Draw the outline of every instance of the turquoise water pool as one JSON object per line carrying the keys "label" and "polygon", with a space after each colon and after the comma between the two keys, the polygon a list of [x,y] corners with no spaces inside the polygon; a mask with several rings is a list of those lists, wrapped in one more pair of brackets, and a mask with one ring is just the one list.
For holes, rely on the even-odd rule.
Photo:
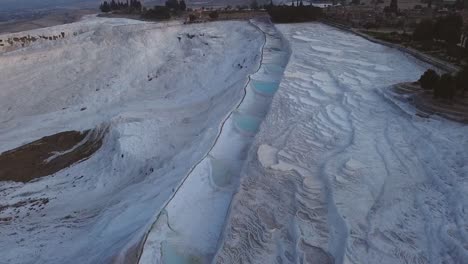
{"label": "turquoise water pool", "polygon": [[181,254],[171,245],[166,241],[165,240],[162,244],[162,258],[165,264],[201,264],[202,260],[199,258],[195,256],[185,256]]}
{"label": "turquoise water pool", "polygon": [[237,127],[241,130],[246,132],[253,133],[257,132],[261,121],[259,118],[245,114],[237,113],[234,117],[235,123]]}
{"label": "turquoise water pool", "polygon": [[278,82],[270,82],[262,81],[252,80],[252,85],[255,90],[261,93],[272,95],[278,90],[279,84]]}
{"label": "turquoise water pool", "polygon": [[278,75],[281,75],[283,73],[284,69],[282,66],[274,64],[264,64],[263,67],[265,68],[266,72],[271,73]]}
{"label": "turquoise water pool", "polygon": [[231,178],[232,174],[226,164],[220,160],[217,160],[212,157],[210,160],[211,162],[211,176],[213,181],[217,186],[224,187],[228,186],[231,182]]}

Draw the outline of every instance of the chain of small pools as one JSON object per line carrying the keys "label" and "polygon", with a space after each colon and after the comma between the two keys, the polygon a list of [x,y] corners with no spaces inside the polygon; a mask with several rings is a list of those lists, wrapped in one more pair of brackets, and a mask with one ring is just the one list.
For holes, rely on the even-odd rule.
{"label": "chain of small pools", "polygon": [[290,55],[289,47],[287,42],[268,19],[257,19],[250,22],[263,33],[265,40],[261,50],[261,56],[258,70],[249,76],[248,82],[244,89],[244,96],[240,102],[221,124],[218,135],[212,147],[202,160],[193,167],[175,190],[172,196],[165,204],[142,242],[138,263],[142,264],[153,263],[179,264],[200,263],[209,263],[216,251],[233,195],[238,185],[239,176],[250,146],[261,123],[268,111],[273,97],[278,88]]}

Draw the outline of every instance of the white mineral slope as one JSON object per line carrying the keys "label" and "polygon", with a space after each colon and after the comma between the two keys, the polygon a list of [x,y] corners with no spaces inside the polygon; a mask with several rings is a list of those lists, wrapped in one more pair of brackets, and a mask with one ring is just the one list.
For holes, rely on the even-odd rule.
{"label": "white mineral slope", "polygon": [[29,46],[0,54],[0,151],[5,151],[54,133],[71,130],[101,129],[107,133],[102,147],[91,158],[52,175],[28,183],[0,182],[0,205],[7,205],[30,199],[49,198],[49,203],[41,209],[30,211],[28,207],[1,209],[0,218],[13,217],[12,221],[0,223],[0,263],[106,263],[124,258],[122,254],[140,240],[177,184],[193,165],[205,155],[218,133],[220,124],[242,97],[248,74],[254,71],[264,36],[246,22],[224,22],[199,25],[165,25],[121,19],[88,18],[89,20],[47,29],[51,32],[79,32],[58,40],[37,42]]}
{"label": "white mineral slope", "polygon": [[246,159],[248,151],[260,124],[268,111],[273,96],[277,89],[289,56],[287,41],[283,39],[272,23],[266,18],[251,21],[265,37],[265,41],[259,52],[258,70],[249,77],[249,82],[245,88],[245,96],[236,109],[223,123],[221,132],[207,156],[194,168],[176,191],[154,223],[145,241],[139,264],[160,263],[172,264],[210,263],[216,251],[218,243],[233,194],[238,186],[240,172]]}
{"label": "white mineral slope", "polygon": [[402,109],[384,96],[381,91],[394,83],[416,80],[427,66],[405,54],[321,24],[310,23],[277,26],[291,43],[292,55],[279,89],[273,100],[271,109],[262,125],[250,152],[247,164],[243,171],[239,189],[233,200],[222,241],[215,258],[215,263],[365,263],[371,264],[420,263],[465,263],[468,258],[467,212],[468,200],[468,126],[435,117],[419,118],[411,108]]}

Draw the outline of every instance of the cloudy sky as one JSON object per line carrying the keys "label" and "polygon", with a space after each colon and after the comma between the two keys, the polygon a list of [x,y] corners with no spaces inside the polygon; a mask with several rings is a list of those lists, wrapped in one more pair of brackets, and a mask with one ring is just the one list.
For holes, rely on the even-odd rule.
{"label": "cloudy sky", "polygon": [[69,7],[73,6],[86,5],[90,6],[93,4],[97,5],[101,0],[0,0],[0,11],[15,10],[28,9],[32,8],[33,9],[45,8],[64,7]]}

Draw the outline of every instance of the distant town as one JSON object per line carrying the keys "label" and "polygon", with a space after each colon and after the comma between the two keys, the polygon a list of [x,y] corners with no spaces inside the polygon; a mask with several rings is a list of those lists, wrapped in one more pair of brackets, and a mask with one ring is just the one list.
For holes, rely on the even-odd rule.
{"label": "distant town", "polygon": [[275,22],[283,23],[288,22],[302,22],[320,19],[324,22],[353,31],[358,34],[363,34],[369,37],[421,51],[431,56],[458,66],[464,65],[468,56],[468,0],[368,0],[318,1],[293,1],[278,3],[253,0],[247,5],[226,6],[222,7],[206,6],[192,6],[183,0],[167,0],[164,6],[144,6],[137,0],[121,2],[112,0],[103,2],[100,7],[101,11],[105,13],[113,13],[109,16],[128,15],[145,19],[165,20],[173,17],[186,19],[187,23],[196,23],[217,20],[242,19],[263,15],[267,12]]}

